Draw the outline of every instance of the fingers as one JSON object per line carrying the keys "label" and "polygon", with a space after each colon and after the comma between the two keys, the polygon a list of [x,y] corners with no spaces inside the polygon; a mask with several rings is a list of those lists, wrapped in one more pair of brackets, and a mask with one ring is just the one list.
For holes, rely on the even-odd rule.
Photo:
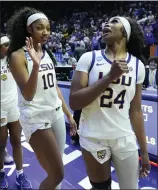
{"label": "fingers", "polygon": [[30,37],[26,37],[25,44],[26,42],[26,48],[28,49],[32,49],[33,47],[33,41],[31,37],[29,38]]}
{"label": "fingers", "polygon": [[42,52],[42,48],[40,43],[38,43],[37,50],[37,52]]}
{"label": "fingers", "polygon": [[145,170],[144,168],[144,172],[145,176],[148,176],[150,173],[150,165],[146,165]]}
{"label": "fingers", "polygon": [[150,166],[148,165],[143,165],[141,169],[140,170],[140,177],[145,178],[143,177],[147,177],[150,173]]}
{"label": "fingers", "polygon": [[70,130],[70,134],[71,136],[75,136],[76,135],[76,131],[71,128]]}
{"label": "fingers", "polygon": [[70,135],[73,136],[73,133],[71,129],[70,130]]}
{"label": "fingers", "polygon": [[127,70],[128,68],[127,64],[125,60],[114,60],[114,63],[118,65],[120,67],[124,69],[126,68]]}
{"label": "fingers", "polygon": [[27,36],[25,42],[26,44],[26,48],[29,49],[30,49],[30,45],[29,38]]}
{"label": "fingers", "polygon": [[123,72],[128,73],[129,71],[129,69],[126,63],[120,63],[119,61],[118,65]]}
{"label": "fingers", "polygon": [[122,62],[126,63],[126,60],[124,59],[115,59],[116,62]]}
{"label": "fingers", "polygon": [[30,44],[31,48],[35,47],[33,45],[33,40],[31,36],[30,39]]}
{"label": "fingers", "polygon": [[77,132],[77,127],[76,123],[74,123],[70,125],[70,134],[71,136],[75,136]]}

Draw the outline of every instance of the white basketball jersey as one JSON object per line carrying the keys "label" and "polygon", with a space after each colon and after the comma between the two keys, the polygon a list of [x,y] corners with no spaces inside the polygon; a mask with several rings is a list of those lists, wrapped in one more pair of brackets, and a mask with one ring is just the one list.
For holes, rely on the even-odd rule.
{"label": "white basketball jersey", "polygon": [[[133,98],[135,94],[136,88],[136,82],[141,83],[142,78],[144,78],[144,72],[141,74],[139,71],[138,66],[141,65],[142,70],[144,66],[135,56],[128,54],[126,59],[129,69],[129,74],[124,74],[117,80],[112,82],[104,92],[93,102],[82,110],[81,118],[80,121],[79,134],[86,137],[96,138],[103,139],[113,139],[118,138],[132,134],[133,134],[130,123],[129,114],[130,103]],[[89,78],[89,86],[93,84],[98,80],[103,77],[107,75],[110,71],[112,62],[106,57],[103,50],[93,52],[93,59],[92,56],[92,52],[87,53],[79,60],[78,65],[76,70],[86,72],[86,66],[84,65],[82,68],[82,59],[85,64],[88,58],[84,59],[84,57],[91,57],[89,59],[91,63],[88,68]],[[141,78],[139,75],[143,75]],[[138,79],[138,74],[139,76],[139,82]]]}
{"label": "white basketball jersey", "polygon": [[[19,96],[19,105],[21,114],[22,114],[28,118],[30,117],[32,119],[32,123],[36,122],[44,122],[44,113],[48,113],[48,111],[51,111],[61,106],[63,104],[62,103],[58,96],[56,88],[57,84],[56,77],[55,69],[52,61],[50,57],[47,53],[46,51],[45,51],[41,61],[38,75],[38,79],[36,92],[34,97],[32,101],[26,101],[22,95],[20,90],[18,90]],[[33,67],[33,63],[31,58],[25,48],[24,47],[25,54],[27,61],[27,67],[29,75],[31,74]],[[34,118],[38,117],[38,121]]]}
{"label": "white basketball jersey", "polygon": [[7,57],[4,58],[0,60],[1,68],[1,106],[3,107],[9,104],[14,102],[16,103],[18,99],[17,90],[17,86],[15,81],[7,65],[8,64],[7,61]]}

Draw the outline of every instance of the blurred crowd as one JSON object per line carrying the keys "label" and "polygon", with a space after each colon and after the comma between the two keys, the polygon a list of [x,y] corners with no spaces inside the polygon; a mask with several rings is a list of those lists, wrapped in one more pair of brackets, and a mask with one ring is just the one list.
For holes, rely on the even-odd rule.
{"label": "blurred crowd", "polygon": [[106,14],[102,14],[102,13],[96,10],[100,9],[101,4],[98,3],[94,10],[90,12],[73,13],[71,18],[65,17],[60,20],[56,22],[51,20],[52,33],[47,46],[51,49],[53,53],[60,55],[60,52],[62,55],[62,60],[69,64],[68,59],[72,60],[72,55],[77,61],[84,52],[92,50],[97,50],[105,47],[105,44],[102,44],[101,40],[102,34],[102,29],[110,17],[119,15],[122,16],[129,16],[137,20],[141,27],[144,32],[144,38],[146,46],[150,46],[158,43],[158,16],[155,9],[155,6],[153,6],[152,2],[139,2],[138,7],[132,6],[126,7],[126,9],[121,6],[119,8],[115,7],[113,11],[106,12]]}
{"label": "blurred crowd", "polygon": [[[43,9],[40,9],[48,15],[50,19],[52,32],[49,40],[46,45],[50,48],[56,59],[58,63],[67,64],[71,65],[76,63],[82,54],[87,51],[93,50],[97,50],[105,47],[101,40],[102,34],[102,29],[110,17],[119,15],[122,16],[129,16],[137,20],[141,27],[144,32],[144,38],[146,46],[147,52],[145,49],[145,57],[148,58],[149,56],[149,48],[151,45],[158,44],[158,3],[152,2],[145,2],[141,1],[137,2],[135,1],[126,3],[124,2],[113,2],[110,4],[111,2],[81,2],[75,5],[75,1],[71,4],[74,9],[70,9],[70,4],[66,4],[60,3],[61,8],[57,11],[61,13],[61,17],[55,20],[54,19],[54,15],[58,13],[53,10],[52,12],[51,7],[48,9],[50,2],[42,1],[41,5]],[[3,7],[2,14],[5,19],[2,19],[3,25],[3,29],[6,30],[6,23],[8,14]],[[62,16],[62,11],[66,8],[65,16]],[[14,4],[12,8],[16,10],[18,5]],[[80,10],[75,10],[75,6],[79,7],[80,4]]]}

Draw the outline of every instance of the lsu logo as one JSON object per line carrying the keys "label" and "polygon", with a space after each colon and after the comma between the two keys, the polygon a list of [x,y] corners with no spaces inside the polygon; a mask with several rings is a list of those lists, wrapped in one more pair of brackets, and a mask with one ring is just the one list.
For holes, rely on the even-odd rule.
{"label": "lsu logo", "polygon": [[102,150],[97,152],[97,157],[102,160],[103,159],[106,157],[107,153],[107,151],[106,150]]}
{"label": "lsu logo", "polygon": [[41,64],[40,67],[39,72],[43,71],[52,70],[54,69],[54,67],[53,63],[49,63],[51,64]]}

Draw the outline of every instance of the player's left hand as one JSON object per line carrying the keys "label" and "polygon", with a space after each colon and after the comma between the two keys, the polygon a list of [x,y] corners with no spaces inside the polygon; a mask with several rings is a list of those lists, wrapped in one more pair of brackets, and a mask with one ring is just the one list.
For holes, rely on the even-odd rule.
{"label": "player's left hand", "polygon": [[67,118],[69,122],[70,126],[70,134],[71,136],[75,136],[77,132],[77,125],[75,121],[72,116],[71,116]]}
{"label": "player's left hand", "polygon": [[143,178],[148,176],[150,172],[151,168],[149,157],[148,153],[143,153],[145,154],[141,154],[141,167],[140,171],[139,176]]}

